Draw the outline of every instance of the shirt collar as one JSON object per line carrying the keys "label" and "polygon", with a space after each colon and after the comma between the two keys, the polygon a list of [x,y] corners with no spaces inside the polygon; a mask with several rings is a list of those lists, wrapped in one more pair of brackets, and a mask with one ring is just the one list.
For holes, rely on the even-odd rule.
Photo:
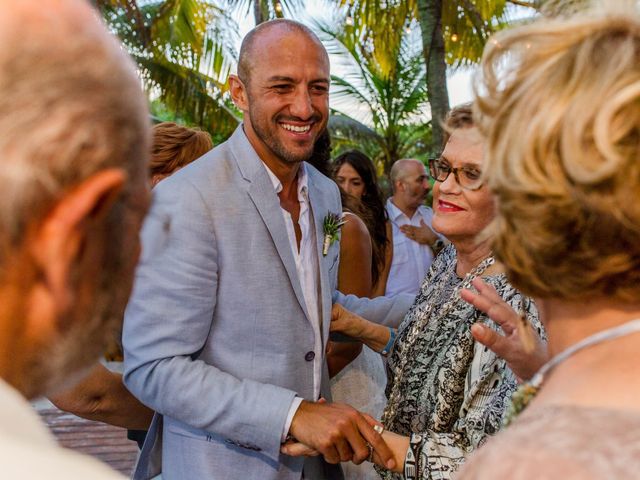
{"label": "shirt collar", "polygon": [[[298,171],[297,176],[297,190],[299,198],[307,193],[308,187],[308,175],[305,163],[302,162]],[[276,193],[279,194],[282,190],[282,183],[278,178],[264,162],[262,163],[268,174],[273,186]]]}
{"label": "shirt collar", "polygon": [[389,215],[390,213],[391,220],[397,220],[405,214],[393,203],[391,198],[387,198],[387,208]]}

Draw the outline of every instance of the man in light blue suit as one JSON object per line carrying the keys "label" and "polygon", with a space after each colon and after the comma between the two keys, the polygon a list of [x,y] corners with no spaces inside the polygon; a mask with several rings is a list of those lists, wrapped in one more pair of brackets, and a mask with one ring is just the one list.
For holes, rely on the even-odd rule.
{"label": "man in light blue suit", "polygon": [[[335,294],[339,247],[337,241],[324,248],[323,220],[330,214],[341,214],[338,187],[303,161],[310,157],[316,137],[325,129],[328,115],[329,59],[316,35],[296,22],[281,20],[260,25],[243,40],[237,76],[230,77],[231,97],[244,114],[244,122],[228,141],[155,187],[155,202],[143,230],[143,257],[138,268],[134,292],[126,311],[123,338],[125,353],[125,384],[142,402],[157,411],[135,472],[135,478],[150,478],[162,468],[164,479],[342,479],[338,461],[365,461],[372,446],[381,457],[392,462],[391,452],[363,415],[346,405],[318,402],[321,397],[328,399],[328,376],[324,355],[329,329],[332,299],[383,323],[398,324],[410,301],[367,301]],[[280,454],[280,446],[291,437],[318,451],[322,455],[304,460]]]}

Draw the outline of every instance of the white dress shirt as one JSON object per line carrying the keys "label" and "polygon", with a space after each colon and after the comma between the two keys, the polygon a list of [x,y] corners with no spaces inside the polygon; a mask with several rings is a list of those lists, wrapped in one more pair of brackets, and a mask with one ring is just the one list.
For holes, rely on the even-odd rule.
{"label": "white dress shirt", "polygon": [[[320,296],[320,284],[316,233],[308,195],[308,177],[304,163],[302,163],[297,175],[297,192],[300,209],[298,223],[302,233],[299,251],[298,247],[293,220],[290,213],[281,207],[299,280],[302,288],[306,309],[312,324],[315,339],[314,346],[313,372],[314,398],[319,398],[324,358],[324,352],[322,334],[322,320]],[[288,433],[293,417],[303,399],[297,397],[291,406],[283,434],[283,440]],[[277,195],[282,191],[282,184],[275,174],[263,163],[271,180]]]}
{"label": "white dress shirt", "polygon": [[0,379],[0,478],[5,480],[42,479],[52,480],[75,479],[108,480],[121,480],[125,478],[98,460],[58,446],[54,438],[32,407],[20,393]]}
{"label": "white dress shirt", "polygon": [[388,215],[392,225],[393,247],[393,256],[384,296],[392,296],[402,293],[417,295],[423,280],[434,258],[432,249],[427,245],[423,245],[409,238],[400,230],[401,226],[408,224],[419,227],[421,220],[431,228],[433,215],[432,209],[421,205],[410,218],[399,209],[389,197],[386,204]]}

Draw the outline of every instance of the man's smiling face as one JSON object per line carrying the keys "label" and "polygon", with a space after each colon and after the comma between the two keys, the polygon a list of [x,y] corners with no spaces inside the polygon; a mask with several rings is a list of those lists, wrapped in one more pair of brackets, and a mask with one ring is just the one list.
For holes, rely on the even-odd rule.
{"label": "man's smiling face", "polygon": [[245,79],[245,86],[248,102],[248,109],[245,113],[245,130],[261,157],[265,155],[276,157],[279,161],[288,164],[297,163],[309,159],[317,138],[326,127],[329,109],[328,103],[330,78],[328,57],[322,45],[301,31],[274,28],[262,35],[253,53],[249,78]]}

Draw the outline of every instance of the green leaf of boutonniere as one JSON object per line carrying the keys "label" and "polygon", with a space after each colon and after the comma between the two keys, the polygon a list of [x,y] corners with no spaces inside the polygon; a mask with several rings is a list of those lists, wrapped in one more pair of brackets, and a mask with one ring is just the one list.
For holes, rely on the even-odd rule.
{"label": "green leaf of boutonniere", "polygon": [[327,256],[329,248],[331,244],[338,240],[339,236],[339,232],[341,227],[345,222],[342,218],[340,214],[329,212],[325,217],[323,221],[324,240],[323,245],[323,256]]}

